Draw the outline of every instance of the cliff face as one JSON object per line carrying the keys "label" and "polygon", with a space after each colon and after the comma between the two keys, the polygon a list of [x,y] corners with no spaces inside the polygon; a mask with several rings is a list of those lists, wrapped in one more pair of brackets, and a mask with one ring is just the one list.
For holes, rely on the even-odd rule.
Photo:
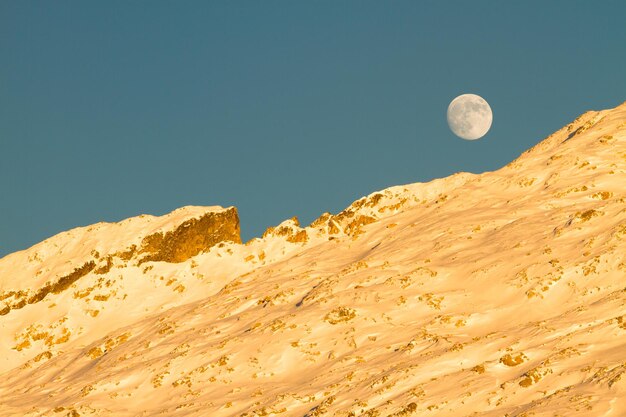
{"label": "cliff face", "polygon": [[151,261],[160,262],[179,263],[208,250],[217,244],[230,242],[241,243],[239,219],[236,208],[206,207],[185,207],[160,218],[144,215],[115,224],[99,224],[62,233],[39,244],[28,250],[12,254],[0,260],[0,316],[46,299],[50,299],[68,289],[80,279],[90,273],[96,276],[106,276],[114,268],[123,268]]}
{"label": "cliff face", "polygon": [[235,207],[221,212],[210,212],[199,218],[188,219],[173,230],[165,233],[159,232],[145,237],[142,241],[140,253],[142,256],[140,262],[159,261],[179,263],[208,250],[215,245],[222,242],[230,242],[241,243],[239,218]]}
{"label": "cliff face", "polygon": [[626,103],[614,109],[587,113],[553,134],[500,170],[479,174],[462,173],[429,182],[392,187],[359,199],[338,214],[326,213],[305,228],[293,217],[268,230],[264,236],[241,245],[236,209],[187,207],[161,217],[141,216],[113,224],[100,224],[68,231],[0,261],[0,416],[55,415],[314,416],[626,416],[626,193]]}

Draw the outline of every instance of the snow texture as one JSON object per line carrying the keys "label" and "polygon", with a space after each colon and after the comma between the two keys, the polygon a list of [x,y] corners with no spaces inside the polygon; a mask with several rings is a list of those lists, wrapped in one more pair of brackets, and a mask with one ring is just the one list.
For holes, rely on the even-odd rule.
{"label": "snow texture", "polygon": [[238,243],[238,226],[235,208],[185,207],[162,217],[141,216],[113,224],[102,223],[62,233],[23,251],[0,258],[0,416],[7,416],[355,416],[626,416],[626,103],[612,110],[587,112],[498,171],[479,174],[460,173],[430,182],[394,187],[366,196],[336,215],[326,213],[306,228],[292,218],[245,244]]}

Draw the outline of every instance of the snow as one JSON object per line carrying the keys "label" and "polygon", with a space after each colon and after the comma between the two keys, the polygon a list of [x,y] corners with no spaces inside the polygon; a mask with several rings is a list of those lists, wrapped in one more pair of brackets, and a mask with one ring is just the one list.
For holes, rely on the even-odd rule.
{"label": "snow", "polygon": [[[586,113],[498,171],[479,174],[462,173],[429,182],[392,187],[359,199],[343,212],[305,228],[288,219],[265,236],[243,245],[226,241],[181,263],[139,262],[137,257],[114,256],[111,268],[104,273],[88,272],[66,289],[0,315],[0,416],[59,415],[134,416],[139,415],[224,416],[470,416],[626,416],[626,210],[623,184],[626,179],[626,103],[614,109]],[[123,253],[153,233],[170,231],[190,219],[225,210],[220,207],[185,207],[162,217],[140,216],[117,223],[101,223],[64,232],[30,248],[0,259],[0,310],[23,297],[9,292],[32,293],[96,258],[99,266],[107,254]],[[356,225],[360,215],[371,219]],[[307,239],[294,238],[303,230]]]}

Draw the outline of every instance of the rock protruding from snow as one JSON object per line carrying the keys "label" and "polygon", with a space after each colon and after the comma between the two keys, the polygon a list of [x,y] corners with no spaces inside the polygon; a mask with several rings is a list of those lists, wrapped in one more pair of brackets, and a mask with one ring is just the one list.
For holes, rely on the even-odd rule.
{"label": "rock protruding from snow", "polygon": [[241,243],[240,232],[240,224],[236,208],[232,207],[226,210],[217,212],[209,212],[198,218],[192,218],[183,222],[174,229],[166,232],[158,232],[145,237],[142,242],[139,252],[141,258],[140,263],[149,261],[182,262],[200,253],[208,250],[217,244],[223,242],[230,242]]}
{"label": "rock protruding from snow", "polygon": [[54,236],[24,251],[17,252],[0,259],[0,316],[41,301],[47,296],[61,293],[84,276],[92,272],[96,275],[106,275],[113,267],[122,268],[130,264],[140,265],[146,262],[161,262],[179,263],[208,250],[217,244],[229,242],[241,243],[239,219],[236,208],[206,207],[187,206],[176,210],[164,216],[159,217],[144,215],[128,219],[118,223],[101,223],[91,226],[77,228]]}

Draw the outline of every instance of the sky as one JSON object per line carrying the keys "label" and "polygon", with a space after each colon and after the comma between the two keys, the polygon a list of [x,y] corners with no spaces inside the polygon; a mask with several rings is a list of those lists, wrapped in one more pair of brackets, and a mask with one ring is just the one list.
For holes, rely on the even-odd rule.
{"label": "sky", "polygon": [[[626,1],[548,1],[242,1],[58,2],[1,0],[0,4],[0,256],[26,248],[61,231],[102,221],[111,222],[142,214],[162,215],[184,205],[237,206],[244,242],[293,215],[306,225],[325,211],[337,213],[361,196],[395,185],[427,181],[464,171],[477,173],[498,169],[585,111],[612,108],[626,100]],[[490,103],[494,119],[490,132],[478,141],[463,141],[452,134],[445,121],[449,101],[464,93],[479,94]]]}

